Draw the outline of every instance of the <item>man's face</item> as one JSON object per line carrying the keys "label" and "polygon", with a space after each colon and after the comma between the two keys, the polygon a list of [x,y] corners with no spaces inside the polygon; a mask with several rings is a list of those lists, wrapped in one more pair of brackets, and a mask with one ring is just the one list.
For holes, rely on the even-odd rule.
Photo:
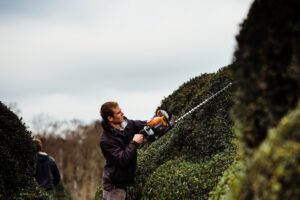
{"label": "man's face", "polygon": [[114,116],[109,116],[108,119],[110,122],[110,123],[117,124],[121,124],[124,120],[124,114],[120,108],[119,106],[116,107],[112,109],[112,110],[114,114],[112,115]]}

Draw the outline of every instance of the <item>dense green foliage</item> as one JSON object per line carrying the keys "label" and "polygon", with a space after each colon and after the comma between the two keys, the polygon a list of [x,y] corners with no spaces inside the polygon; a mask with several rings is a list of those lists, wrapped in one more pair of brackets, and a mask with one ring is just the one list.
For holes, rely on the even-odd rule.
{"label": "dense green foliage", "polygon": [[96,192],[95,195],[94,199],[97,200],[102,200],[103,198],[103,186],[100,184],[98,187]]}
{"label": "dense green foliage", "polygon": [[37,186],[34,181],[33,175],[34,173],[34,159],[35,149],[34,145],[32,141],[31,133],[27,131],[25,126],[17,116],[12,112],[1,102],[0,103],[0,174],[0,199],[47,199],[47,195],[43,193],[43,192],[36,188]]}
{"label": "dense green foliage", "polygon": [[241,180],[246,177],[245,176],[246,172],[245,171],[245,165],[244,160],[240,159],[241,158],[236,158],[235,162],[231,164],[231,166],[224,172],[222,177],[214,189],[210,192],[209,197],[210,200],[215,200],[232,199],[244,199],[239,196],[234,196],[242,193],[239,191],[243,190],[243,187],[247,185],[240,185],[240,180]]}
{"label": "dense green foliage", "polygon": [[[27,187],[23,189],[16,194],[12,198],[12,199],[19,200],[54,200],[53,198],[49,197],[47,193],[45,191],[38,187],[31,184]],[[60,198],[56,199],[59,200]]]}
{"label": "dense green foliage", "polygon": [[[163,136],[151,143],[149,143],[139,150],[136,184],[128,189],[128,199],[208,199],[209,192],[214,188],[223,173],[234,160],[235,154],[235,145],[232,144],[233,135],[231,130],[232,122],[230,118],[229,111],[232,106],[231,95],[233,88],[230,88],[198,110],[187,117]],[[194,78],[185,83],[170,95],[164,99],[158,109],[163,109],[179,117],[227,85],[231,81],[230,66],[220,70],[216,73],[208,74],[204,74]],[[102,190],[99,186],[95,199],[102,199]]]}
{"label": "dense green foliage", "polygon": [[281,120],[279,126],[275,129],[271,129],[268,134],[268,138],[266,140],[255,153],[250,167],[249,174],[248,173],[251,188],[250,189],[253,193],[253,198],[265,200],[270,199],[298,199],[300,195],[300,118],[300,106],[298,109],[292,112]]}
{"label": "dense green foliage", "polygon": [[207,199],[209,193],[217,183],[224,170],[232,163],[233,159],[233,149],[229,149],[225,151],[217,154],[216,154],[210,159],[206,161],[200,162],[188,162],[180,159],[168,161],[159,167],[150,177],[147,181],[143,189],[143,199],[158,199],[156,200],[165,199]]}
{"label": "dense green foliage", "polygon": [[292,111],[282,118],[278,126],[269,130],[267,138],[253,154],[251,158],[247,157],[233,165],[227,170],[218,185],[212,193],[210,197],[214,200],[225,199],[260,199],[264,200],[289,199],[298,199],[300,192],[300,139],[300,101],[298,107],[298,108]]}
{"label": "dense green foliage", "polygon": [[275,1],[269,0],[255,0],[251,8],[248,17],[242,25],[241,30],[237,38],[238,48],[235,54],[235,59],[236,63],[233,66],[233,75],[235,83],[239,86],[236,96],[234,113],[236,124],[241,124],[243,141],[245,141],[245,145],[251,148],[257,147],[267,136],[266,134],[268,129],[275,126],[282,117],[291,109],[295,107],[298,98],[300,94],[300,72],[299,61],[300,49],[299,45],[300,41],[300,2],[297,0],[279,0]]}
{"label": "dense green foliage", "polygon": [[299,102],[300,76],[300,2],[295,0],[284,1],[256,0],[251,7],[248,17],[242,26],[242,30],[237,38],[238,48],[235,54],[236,62],[233,68],[233,76],[236,83],[239,87],[235,95],[235,103],[233,112],[235,127],[234,131],[239,138],[238,153],[239,160],[226,171],[221,181],[211,194],[211,199],[260,199],[264,200],[291,199],[299,199],[300,193],[300,155],[300,107]]}

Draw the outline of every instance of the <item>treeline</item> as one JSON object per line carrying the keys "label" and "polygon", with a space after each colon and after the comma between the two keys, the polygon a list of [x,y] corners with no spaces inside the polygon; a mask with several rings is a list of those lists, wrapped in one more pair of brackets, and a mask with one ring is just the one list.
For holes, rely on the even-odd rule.
{"label": "treeline", "polygon": [[[44,147],[44,151],[54,157],[60,170],[62,177],[62,181],[66,191],[68,192],[70,197],[74,200],[79,200],[90,199],[94,197],[98,185],[101,184],[102,171],[104,160],[99,145],[100,136],[102,132],[102,128],[98,120],[91,125],[79,125],[74,129],[68,129],[61,131],[58,135],[57,129],[46,127],[43,132],[34,135],[42,140]],[[45,130],[54,130],[50,132]]]}

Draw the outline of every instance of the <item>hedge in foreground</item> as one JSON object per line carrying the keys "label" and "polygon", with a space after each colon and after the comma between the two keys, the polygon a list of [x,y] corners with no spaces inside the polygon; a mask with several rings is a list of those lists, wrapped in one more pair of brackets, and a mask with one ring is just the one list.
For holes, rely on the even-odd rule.
{"label": "hedge in foreground", "polygon": [[300,22],[300,0],[256,0],[251,7],[247,18],[241,26],[242,29],[237,37],[238,47],[235,53],[235,62],[233,66],[233,78],[238,89],[235,95],[234,116],[235,124],[240,124],[241,132],[241,137],[246,148],[253,149],[257,148],[266,137],[268,129],[276,126],[280,119],[291,109],[295,108],[298,99],[300,95],[300,36],[300,30],[299,26]]}
{"label": "hedge in foreground", "polygon": [[35,149],[34,145],[32,141],[31,133],[27,131],[25,126],[17,116],[12,112],[1,102],[0,103],[0,174],[0,199],[34,199],[38,200],[39,199],[43,200],[48,198],[47,195],[38,189],[33,177],[34,173],[34,161]]}
{"label": "hedge in foreground", "polygon": [[171,199],[169,200],[178,199],[208,199],[208,195],[209,193],[217,183],[222,173],[232,162],[235,152],[233,149],[214,155],[212,159],[206,160],[208,161],[198,163],[188,162],[180,159],[176,160],[172,160],[167,162],[159,167],[150,177],[147,181],[143,189],[142,199],[154,199],[158,200],[163,199]]}
{"label": "hedge in foreground", "polygon": [[[226,169],[217,185],[215,187],[209,194],[209,199],[212,200],[234,199],[242,199],[239,197],[233,197],[232,195],[234,194],[238,194],[242,187],[239,185],[235,185],[236,183],[240,184],[241,183],[235,180],[240,179],[245,176],[245,164],[242,159],[236,158],[236,160],[232,163],[228,169]],[[238,191],[232,191],[234,190],[240,190]]]}
{"label": "hedge in foreground", "polygon": [[217,196],[217,192],[212,196],[214,200],[229,199],[258,199],[265,200],[288,199],[298,199],[300,195],[300,133],[300,101],[298,108],[283,117],[277,127],[269,130],[268,137],[256,151],[251,159],[248,158],[241,168],[236,168],[230,173],[234,176],[234,180],[227,182],[229,184],[224,188],[231,188],[226,192]]}
{"label": "hedge in foreground", "polygon": [[255,154],[249,170],[250,191],[253,191],[253,195],[254,199],[259,198],[263,200],[276,199],[296,199],[300,197],[300,120],[300,104],[298,108],[282,119],[280,123],[276,129],[270,129],[267,140],[263,143]]}
{"label": "hedge in foreground", "polygon": [[299,130],[300,126],[299,107],[296,108],[300,95],[300,31],[299,27],[300,21],[300,2],[296,0],[255,0],[245,21],[242,25],[242,30],[237,38],[238,46],[235,56],[236,61],[233,67],[233,75],[235,82],[239,87],[235,95],[234,115],[235,133],[240,137],[238,149],[243,164],[242,168],[232,172],[235,176],[235,181],[228,184],[230,188],[229,192],[223,196],[227,199],[295,199],[299,199],[300,191],[299,175],[300,153],[299,139],[300,135]]}

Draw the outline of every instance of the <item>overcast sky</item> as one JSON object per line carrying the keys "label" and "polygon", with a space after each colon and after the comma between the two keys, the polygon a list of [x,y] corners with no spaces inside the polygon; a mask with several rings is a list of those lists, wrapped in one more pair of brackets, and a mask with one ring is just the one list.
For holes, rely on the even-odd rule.
{"label": "overcast sky", "polygon": [[239,25],[245,18],[252,1],[246,0],[130,0],[0,0],[0,89],[1,101],[8,103],[16,102],[26,123],[29,127],[34,116],[43,113],[59,120],[80,119],[87,123],[100,118],[99,109],[102,103],[109,100],[118,101],[127,117],[135,119],[149,119],[162,99],[170,94],[189,79],[204,73],[216,72],[220,68],[231,63],[233,52],[236,46],[235,37],[239,30]]}

